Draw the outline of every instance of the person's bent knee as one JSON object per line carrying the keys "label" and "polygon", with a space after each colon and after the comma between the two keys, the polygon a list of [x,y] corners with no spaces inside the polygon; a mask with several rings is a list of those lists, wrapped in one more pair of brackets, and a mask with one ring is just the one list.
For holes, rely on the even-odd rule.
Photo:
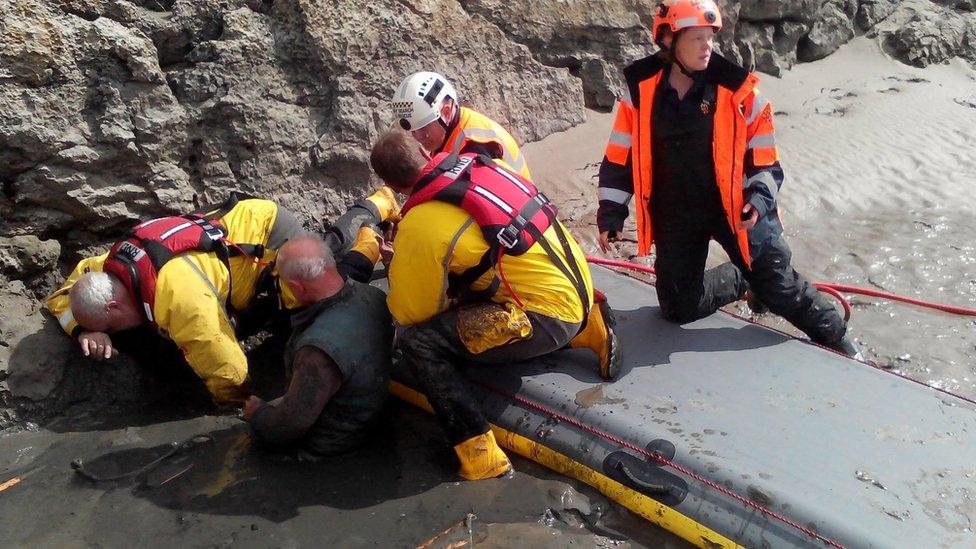
{"label": "person's bent knee", "polygon": [[703,316],[697,303],[689,300],[677,299],[677,300],[661,300],[661,309],[663,318],[669,322],[679,324],[691,322],[699,319]]}
{"label": "person's bent knee", "polygon": [[449,356],[453,354],[448,341],[439,331],[429,324],[421,324],[404,329],[397,338],[397,345],[407,361],[413,363],[433,357]]}

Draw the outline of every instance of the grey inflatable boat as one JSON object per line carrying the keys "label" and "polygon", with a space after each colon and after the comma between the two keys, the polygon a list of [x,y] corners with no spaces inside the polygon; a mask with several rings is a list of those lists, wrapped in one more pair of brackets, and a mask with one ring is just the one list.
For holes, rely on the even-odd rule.
{"label": "grey inflatable boat", "polygon": [[[724,313],[679,327],[661,320],[653,286],[600,267],[593,267],[595,285],[606,293],[616,312],[626,363],[616,382],[600,383],[591,353],[567,350],[542,360],[504,367],[470,369],[471,384],[489,415],[497,439],[508,449],[589,484],[636,513],[701,547],[975,547],[972,521],[976,519],[976,408],[969,401],[946,394]],[[391,385],[396,396],[430,409],[402,372]]]}

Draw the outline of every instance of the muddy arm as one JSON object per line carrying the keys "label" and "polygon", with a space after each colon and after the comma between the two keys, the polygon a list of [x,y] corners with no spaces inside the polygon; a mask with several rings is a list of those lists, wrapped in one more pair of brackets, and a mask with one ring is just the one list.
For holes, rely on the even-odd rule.
{"label": "muddy arm", "polygon": [[330,398],[338,391],[342,380],[338,367],[325,353],[313,347],[305,346],[295,354],[292,378],[286,393],[279,403],[275,405],[267,404],[257,409],[249,421],[257,438],[270,443],[281,444],[293,442],[302,437],[314,423]]}

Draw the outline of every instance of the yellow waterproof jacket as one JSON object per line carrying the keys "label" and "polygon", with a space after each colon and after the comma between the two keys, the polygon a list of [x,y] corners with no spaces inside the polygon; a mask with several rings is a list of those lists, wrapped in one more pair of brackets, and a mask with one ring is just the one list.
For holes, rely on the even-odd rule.
{"label": "yellow waterproof jacket", "polygon": [[[449,273],[459,274],[478,264],[489,247],[479,227],[468,213],[456,206],[441,201],[428,201],[420,204],[409,210],[400,223],[394,245],[394,255],[389,271],[389,293],[387,302],[393,317],[400,325],[412,325],[426,321],[449,308],[451,304],[447,295]],[[583,310],[575,287],[552,262],[540,244],[536,243],[524,254],[518,256],[504,255],[500,261],[502,273],[523,304],[525,310],[567,322],[583,322]],[[576,242],[570,237],[570,245],[586,286],[588,298],[592,304],[592,281],[584,256]],[[555,226],[551,226],[543,235],[565,262]],[[502,283],[492,300],[499,303],[516,303],[506,286]],[[472,286],[476,290],[486,289],[498,271],[491,269]]]}
{"label": "yellow waterproof jacket", "polygon": [[461,153],[469,142],[480,143],[497,143],[502,149],[503,155],[502,160],[516,172],[531,181],[531,175],[524,157],[516,141],[507,130],[491,119],[476,111],[461,106],[458,124],[447,138],[444,147],[439,152],[454,152]]}
{"label": "yellow waterproof jacket", "polygon": [[[214,253],[189,252],[173,258],[162,267],[158,274],[153,314],[161,332],[180,348],[189,364],[205,383],[217,403],[239,402],[244,399],[243,386],[248,374],[246,357],[238,342],[224,305],[229,287],[232,286],[231,303],[236,310],[246,309],[256,294],[259,278],[275,259],[278,251],[269,247],[269,240],[277,218],[278,206],[271,200],[244,199],[220,220],[228,232],[228,241],[241,244],[259,244],[268,247],[260,263],[249,257],[239,256],[230,258],[230,279],[226,267]],[[63,286],[47,299],[46,307],[59,321],[66,332],[74,338],[82,330],[72,317],[68,292],[78,278],[87,272],[101,270],[108,253],[96,257],[84,259],[76,266]],[[282,287],[282,299],[286,307],[292,308],[298,305],[289,290]]]}

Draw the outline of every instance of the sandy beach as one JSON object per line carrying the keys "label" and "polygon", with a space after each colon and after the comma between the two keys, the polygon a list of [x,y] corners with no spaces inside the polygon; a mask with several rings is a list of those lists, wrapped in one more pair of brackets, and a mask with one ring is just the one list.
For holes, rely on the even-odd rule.
{"label": "sandy beach", "polygon": [[[245,426],[234,417],[206,417],[162,423],[157,420],[126,428],[104,419],[0,437],[0,483],[10,478],[24,479],[20,486],[10,484],[0,495],[2,543],[20,546],[144,545],[181,539],[208,546],[380,546],[413,547],[474,512],[481,547],[685,547],[685,543],[625,511],[591,489],[516,457],[516,477],[475,483],[457,483],[447,440],[433,418],[397,402],[392,408],[387,442],[326,464],[284,462],[251,450]],[[976,198],[970,190],[976,174],[972,145],[976,124],[976,72],[961,60],[918,70],[888,58],[873,40],[861,36],[823,61],[797,66],[779,79],[764,75],[761,86],[776,108],[779,147],[787,177],[779,198],[796,268],[812,279],[866,286],[976,308]],[[855,313],[849,328],[869,359],[920,381],[976,398],[976,320],[920,310],[872,299],[852,298]],[[538,185],[560,205],[560,212],[590,253],[596,252],[596,176],[613,115],[591,111],[585,124],[524,147]],[[72,475],[70,460],[107,458],[110,466],[123,467],[129,446],[155,447],[203,433],[212,434],[166,474],[138,483],[127,480],[97,487]],[[792,328],[768,314],[756,320],[784,331]],[[613,256],[626,259],[634,253],[634,243],[623,242]],[[725,260],[715,245],[710,264]],[[743,303],[730,308],[731,313],[748,314]]]}

